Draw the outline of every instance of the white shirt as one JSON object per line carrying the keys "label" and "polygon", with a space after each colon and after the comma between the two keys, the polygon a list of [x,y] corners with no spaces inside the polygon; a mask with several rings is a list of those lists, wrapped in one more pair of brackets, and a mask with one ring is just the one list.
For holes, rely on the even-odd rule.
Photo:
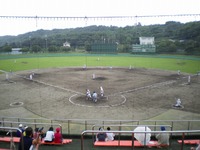
{"label": "white shirt", "polygon": [[46,138],[45,136],[44,141],[52,141],[54,138],[54,132],[52,131],[47,131],[46,134]]}
{"label": "white shirt", "polygon": [[107,141],[113,141],[114,139],[115,134],[113,133],[106,133],[107,135]]}

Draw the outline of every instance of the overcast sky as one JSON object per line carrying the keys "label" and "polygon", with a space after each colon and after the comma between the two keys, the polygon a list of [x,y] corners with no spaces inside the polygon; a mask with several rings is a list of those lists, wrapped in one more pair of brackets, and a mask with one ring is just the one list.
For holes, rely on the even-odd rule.
{"label": "overcast sky", "polygon": [[[76,17],[105,16],[132,16],[155,15],[165,15],[188,14],[200,14],[200,0],[1,0],[0,6],[1,6],[0,12],[0,16],[45,16]],[[50,20],[40,19],[36,21],[35,19],[10,19],[0,18],[0,36],[5,35],[16,35],[40,29],[69,28],[82,27],[90,25],[107,25],[120,26],[133,25],[139,22],[143,25],[154,24],[162,24],[168,21],[179,21],[184,23],[191,21],[200,21],[200,16],[191,16],[189,17],[171,17],[137,18],[135,17],[127,19],[96,19],[88,20],[80,19]]]}

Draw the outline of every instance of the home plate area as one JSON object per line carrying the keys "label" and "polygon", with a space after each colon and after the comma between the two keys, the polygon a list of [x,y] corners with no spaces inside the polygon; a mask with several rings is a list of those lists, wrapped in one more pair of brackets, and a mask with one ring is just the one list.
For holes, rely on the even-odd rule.
{"label": "home plate area", "polygon": [[73,94],[75,95],[72,95],[69,99],[69,100],[72,104],[81,106],[96,107],[94,106],[99,107],[113,107],[121,105],[125,103],[126,101],[126,100],[125,96],[121,95],[117,95],[107,96],[102,97],[98,96],[97,101],[98,102],[95,102],[91,99],[87,99],[85,95]]}

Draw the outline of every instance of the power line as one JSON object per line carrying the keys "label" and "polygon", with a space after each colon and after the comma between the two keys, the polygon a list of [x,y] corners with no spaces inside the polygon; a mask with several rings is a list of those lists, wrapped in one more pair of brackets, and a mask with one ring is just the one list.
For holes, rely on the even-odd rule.
{"label": "power line", "polygon": [[49,20],[77,20],[75,19],[79,20],[83,20],[81,19],[85,20],[94,19],[92,20],[97,19],[121,19],[142,18],[149,18],[166,17],[186,17],[190,16],[195,17],[200,16],[200,14],[174,14],[172,15],[144,15],[136,16],[138,15],[134,16],[0,16],[0,19],[34,19],[38,20],[36,19]]}

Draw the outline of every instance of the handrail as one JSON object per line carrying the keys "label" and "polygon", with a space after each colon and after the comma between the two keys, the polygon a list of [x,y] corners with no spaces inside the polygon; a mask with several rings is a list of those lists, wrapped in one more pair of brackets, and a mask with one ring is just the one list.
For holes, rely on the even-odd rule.
{"label": "handrail", "polygon": [[26,120],[31,119],[29,120],[33,119],[32,120],[36,119],[41,120],[53,120],[57,121],[55,120],[64,121],[69,121],[67,120],[74,121],[86,121],[84,120],[91,121],[104,121],[113,122],[111,121],[116,122],[139,122],[137,121],[142,122],[140,121],[145,122],[156,122],[154,121],[159,122],[165,122],[163,121],[169,122],[173,121],[174,122],[185,122],[192,121],[196,122],[195,121],[199,122],[200,120],[108,120],[110,119],[106,120],[102,119],[103,120],[99,119],[101,120],[97,119],[66,119],[58,118],[60,119],[56,118],[49,118],[51,119],[43,118],[26,118],[14,117],[10,117],[0,116],[0,118],[6,118],[10,119],[8,118],[15,119],[28,119]]}
{"label": "handrail", "polygon": [[124,125],[118,124],[96,124],[92,126],[92,129],[94,129],[94,127],[108,126],[116,127],[114,126],[120,127],[124,127],[122,126],[127,127],[143,126],[154,127],[158,127],[163,126],[172,128],[171,127],[173,126],[169,125],[141,125],[143,124],[135,125],[130,125],[122,124]]}
{"label": "handrail", "polygon": [[[7,136],[9,132],[10,134],[10,138],[11,136],[10,143],[10,149],[13,149],[14,148],[15,149],[15,145],[13,141],[13,132],[12,134],[13,131],[11,130],[18,130],[20,132],[21,138],[23,135],[22,134],[22,130],[18,129],[20,128],[8,127],[0,127],[0,129],[9,130],[7,134],[6,134]],[[23,143],[23,140],[22,141]],[[24,149],[24,148],[23,147],[23,149]],[[14,147],[13,147],[13,146],[14,146]]]}
{"label": "handrail", "polygon": [[[36,125],[48,125],[55,126],[59,126],[60,128],[61,134],[62,132],[62,125],[61,124],[49,123],[38,123],[24,122],[17,122],[7,121],[3,121],[3,123],[10,123],[12,127],[12,124],[22,124],[35,125],[35,129],[36,127]],[[18,129],[17,127],[16,129]]]}
{"label": "handrail", "polygon": [[[71,134],[76,134],[80,132],[80,131],[87,130],[89,125],[89,128],[91,128],[91,126],[97,123],[100,124],[108,124],[106,123],[113,124],[136,124],[138,125],[143,124],[148,124],[152,125],[152,124],[156,125],[163,124],[168,124],[172,126],[172,130],[198,130],[198,127],[200,123],[200,120],[112,120],[86,119],[71,119],[53,118],[49,119],[45,118],[29,118],[11,117],[6,117],[0,116],[0,124],[2,121],[2,125],[5,126],[3,122],[7,120],[9,121],[13,121],[11,120],[18,122],[24,121],[31,122],[41,122],[46,121],[44,122],[49,122],[54,123],[52,122],[66,124],[63,126],[67,127],[67,129],[66,133]],[[71,129],[70,128],[71,124],[76,124],[74,125],[80,126],[84,125],[85,126],[81,128],[77,127],[77,129],[82,129],[78,132],[77,133],[75,129],[75,132]]]}
{"label": "handrail", "polygon": [[19,128],[11,127],[0,127],[0,129],[15,130],[19,130],[18,131],[22,132]]}
{"label": "handrail", "polygon": [[[164,126],[165,127],[169,127],[172,132],[172,126],[170,125],[140,125],[142,124],[138,125],[128,125],[122,124],[124,125],[118,124],[120,125],[112,124],[96,124],[92,126],[92,130],[94,130],[95,127],[103,127],[101,126],[105,127],[103,126],[115,127],[119,127],[119,132],[120,130],[121,132],[121,128],[120,127],[141,127],[139,126],[148,127],[159,127]],[[94,140],[94,134],[92,134],[93,142]]]}
{"label": "handrail", "polygon": [[[134,143],[133,139],[135,138],[133,138],[135,133],[142,133],[146,134],[147,133],[152,133],[157,134],[161,132],[162,131],[118,131],[115,130],[111,131],[106,131],[106,133],[121,133],[132,134],[132,149],[134,149]],[[183,146],[184,142],[185,133],[199,133],[200,131],[200,130],[179,130],[175,131],[165,131],[165,133],[182,133],[182,143],[180,149],[181,150],[183,150]],[[81,150],[84,150],[84,135],[87,133],[105,133],[105,131],[93,130],[86,130],[82,132],[81,135]]]}

